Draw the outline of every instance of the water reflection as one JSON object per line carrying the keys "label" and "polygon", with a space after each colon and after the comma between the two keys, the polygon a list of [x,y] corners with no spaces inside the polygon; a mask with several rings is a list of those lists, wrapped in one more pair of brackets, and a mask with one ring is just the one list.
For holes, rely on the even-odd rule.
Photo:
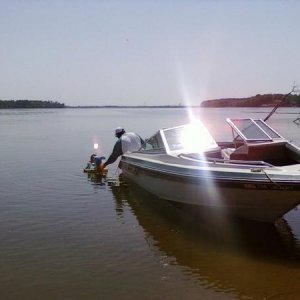
{"label": "water reflection", "polygon": [[111,189],[116,203],[116,211],[118,215],[122,214],[124,205],[129,206],[144,230],[150,248],[156,253],[156,248],[172,258],[173,264],[182,267],[183,272],[190,275],[191,280],[197,279],[202,286],[213,290],[227,293],[238,298],[247,297],[257,299],[299,299],[300,289],[298,282],[300,275],[300,263],[299,244],[287,222],[283,219],[272,225],[234,219],[228,220],[219,215],[203,214],[189,207],[176,206],[168,202],[159,200],[131,183],[128,185],[122,184],[111,185]]}
{"label": "water reflection", "polygon": [[127,202],[125,194],[126,195],[127,194],[126,190],[127,186],[127,183],[123,180],[122,179],[122,175],[121,175],[117,178],[107,177],[106,175],[102,175],[90,173],[86,175],[88,175],[88,180],[92,182],[95,187],[99,186],[102,187],[106,186],[111,187],[114,196],[116,207],[115,209],[116,211],[117,216],[122,217],[122,216],[124,212],[124,205],[125,207]]}
{"label": "water reflection", "polygon": [[92,173],[88,173],[87,176],[89,181],[90,181],[95,185],[101,186],[105,186],[106,185],[105,178],[106,180],[106,176],[101,175],[94,173],[96,174]]}

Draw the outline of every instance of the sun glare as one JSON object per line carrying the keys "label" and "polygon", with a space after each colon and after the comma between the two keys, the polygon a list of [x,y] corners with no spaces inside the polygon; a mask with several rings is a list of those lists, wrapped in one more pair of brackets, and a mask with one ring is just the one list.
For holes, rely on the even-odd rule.
{"label": "sun glare", "polygon": [[[184,134],[183,143],[189,149],[194,150],[193,153],[198,153],[201,158],[206,159],[204,152],[210,149],[217,149],[218,145],[207,129],[200,120],[195,117],[193,112],[189,107],[188,111],[190,122],[186,134]],[[210,198],[212,202],[211,205],[214,206],[217,202],[221,201],[222,196],[219,193],[213,181],[211,179],[210,170],[209,168],[206,170],[207,174],[203,179],[206,183],[207,189],[209,190]]]}
{"label": "sun glare", "polygon": [[[218,145],[214,139],[206,128],[202,123],[194,114],[198,112],[191,107],[191,101],[189,91],[185,83],[184,85],[185,80],[180,80],[179,83],[184,102],[187,107],[187,112],[189,119],[190,124],[187,128],[186,132],[182,134],[181,139],[182,145],[186,150],[187,148],[189,153],[198,153],[201,159],[206,160],[205,151],[209,149],[217,149]],[[210,203],[211,207],[216,206],[222,207],[222,196],[216,186],[214,180],[212,180],[211,170],[208,166],[205,171],[207,176],[203,176],[202,181],[202,187],[198,188],[206,188],[209,195]],[[222,223],[223,229],[226,228],[229,233],[234,234],[234,230],[231,223],[227,218],[224,207],[219,210],[224,210],[224,215],[221,213],[215,222]],[[180,79],[184,79],[181,75]]]}
{"label": "sun glare", "polygon": [[201,153],[206,150],[214,148],[218,147],[217,146],[217,145],[213,138],[202,123],[198,120],[194,119],[186,128],[186,129],[181,137],[182,141],[183,148],[187,150],[188,152]]}

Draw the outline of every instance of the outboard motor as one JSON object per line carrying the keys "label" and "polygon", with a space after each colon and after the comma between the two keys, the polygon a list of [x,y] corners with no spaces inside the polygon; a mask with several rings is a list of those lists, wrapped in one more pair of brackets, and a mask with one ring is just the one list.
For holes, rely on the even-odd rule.
{"label": "outboard motor", "polygon": [[98,167],[102,164],[102,160],[103,160],[106,158],[102,156],[101,157],[97,156],[95,156],[94,159],[97,171],[98,169]]}
{"label": "outboard motor", "polygon": [[86,169],[85,167],[84,172],[89,173],[95,173],[97,172],[99,167],[102,163],[102,161],[106,158],[103,156],[97,156],[96,154],[92,154],[90,157],[90,161],[87,164]]}

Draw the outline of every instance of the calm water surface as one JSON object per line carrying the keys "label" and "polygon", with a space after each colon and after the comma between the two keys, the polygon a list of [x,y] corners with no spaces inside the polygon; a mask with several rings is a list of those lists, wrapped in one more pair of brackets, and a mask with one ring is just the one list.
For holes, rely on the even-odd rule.
{"label": "calm water surface", "polygon": [[[62,109],[58,110],[0,110],[0,275],[0,299],[300,299],[300,257],[300,211],[292,211],[282,220],[273,226],[201,215],[159,200],[136,187],[124,183],[119,186],[112,184],[120,177],[116,164],[109,166],[109,182],[96,178],[90,178],[81,171],[93,151],[93,144],[97,142],[100,146],[98,153],[108,156],[115,141],[113,131],[116,126],[124,126],[126,130],[138,132],[142,137],[148,137],[160,127],[174,126],[188,122],[188,113],[183,109]],[[199,109],[194,111],[216,134],[217,140],[225,140],[229,133],[222,124],[227,116],[255,117],[264,118],[270,109]],[[300,110],[284,108],[270,118],[270,123],[281,133],[300,144],[300,128],[291,121],[300,115]]]}

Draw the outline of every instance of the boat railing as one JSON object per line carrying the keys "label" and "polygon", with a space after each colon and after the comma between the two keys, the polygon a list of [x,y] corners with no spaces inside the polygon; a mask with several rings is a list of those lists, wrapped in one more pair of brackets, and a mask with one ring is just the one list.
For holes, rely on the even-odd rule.
{"label": "boat railing", "polygon": [[247,166],[245,165],[254,166],[259,166],[270,167],[274,167],[273,165],[268,163],[264,161],[259,161],[239,160],[233,160],[221,158],[217,158],[205,157],[205,156],[198,158],[194,156],[187,154],[179,154],[178,156],[183,158],[199,162],[202,162],[219,163],[231,165],[232,164],[237,164]]}

